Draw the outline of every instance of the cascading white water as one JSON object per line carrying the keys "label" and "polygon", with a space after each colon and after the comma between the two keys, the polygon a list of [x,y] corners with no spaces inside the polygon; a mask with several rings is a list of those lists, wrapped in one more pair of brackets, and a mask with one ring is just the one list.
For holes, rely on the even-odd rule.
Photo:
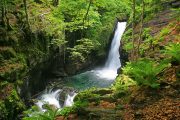
{"label": "cascading white water", "polygon": [[73,93],[67,95],[67,97],[64,103],[64,107],[68,107],[73,105],[73,102],[74,98],[77,94],[73,92]]}
{"label": "cascading white water", "polygon": [[111,44],[111,47],[109,53],[108,58],[105,64],[105,67],[104,68],[100,70],[96,70],[97,76],[99,76],[99,77],[111,80],[114,80],[116,78],[117,74],[118,67],[119,68],[121,67],[120,58],[119,49],[120,45],[120,41],[123,34],[125,30],[126,26],[126,22],[118,22],[116,32],[115,30],[115,34]]}
{"label": "cascading white water", "polygon": [[44,93],[44,95],[43,93],[41,97],[40,95],[40,100],[37,100],[39,101],[35,104],[43,111],[45,111],[45,109],[43,109],[43,105],[46,104],[52,105],[57,108],[61,108],[60,104],[59,103],[59,95],[62,90],[58,90],[54,91],[51,90],[47,91],[47,89]]}
{"label": "cascading white water", "polygon": [[[46,89],[44,93],[45,94],[42,94],[39,98],[38,102],[36,104],[40,109],[41,111],[45,111],[45,109],[43,107],[44,104],[47,104],[52,105],[56,108],[62,108],[62,107],[59,102],[59,99],[61,94],[60,94],[62,90],[59,89],[55,91],[52,91],[52,89],[48,91]],[[73,101],[74,97],[78,94],[74,92],[70,92],[72,93],[67,93],[67,97],[65,98],[64,105],[63,107],[67,107],[72,106],[74,102]]]}

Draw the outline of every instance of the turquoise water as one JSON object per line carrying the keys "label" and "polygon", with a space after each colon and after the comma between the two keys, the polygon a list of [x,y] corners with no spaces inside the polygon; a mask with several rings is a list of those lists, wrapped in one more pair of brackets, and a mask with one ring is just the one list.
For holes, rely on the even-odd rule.
{"label": "turquoise water", "polygon": [[93,70],[91,71],[87,71],[83,73],[70,77],[65,78],[64,81],[64,85],[70,87],[72,87],[78,90],[83,90],[94,87],[99,88],[103,88],[111,86],[111,85],[114,81],[115,80],[110,80],[99,76],[97,71],[93,71]]}

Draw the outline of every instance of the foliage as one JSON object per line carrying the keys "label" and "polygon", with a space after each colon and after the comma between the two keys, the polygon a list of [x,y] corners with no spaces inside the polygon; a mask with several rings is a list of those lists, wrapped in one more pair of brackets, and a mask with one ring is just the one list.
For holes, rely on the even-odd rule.
{"label": "foliage", "polygon": [[169,66],[170,65],[164,62],[158,63],[154,61],[147,59],[140,59],[140,60],[132,62],[128,62],[126,66],[123,68],[123,72],[126,76],[127,75],[137,82],[140,85],[144,85],[149,86],[153,88],[157,88],[159,85],[160,84],[156,81],[158,80],[157,75],[161,73],[165,68]]}
{"label": "foliage", "polygon": [[84,62],[85,60],[86,59],[87,59],[89,54],[98,47],[99,43],[97,41],[93,41],[85,38],[77,41],[77,46],[76,44],[73,48],[69,48],[70,52],[71,53],[70,58],[75,61],[79,61]]}
{"label": "foliage", "polygon": [[55,118],[58,114],[58,109],[53,109],[51,106],[47,105],[42,106],[44,107],[45,111],[46,112],[39,111],[38,107],[36,106],[32,106],[31,109],[28,110],[24,112],[24,114],[27,116],[22,119],[25,120],[54,120]]}
{"label": "foliage", "polygon": [[8,48],[4,47],[0,52],[0,53],[3,57],[3,59],[10,59],[11,57],[15,57],[16,55],[15,51],[11,48],[6,47]]}
{"label": "foliage", "polygon": [[98,96],[96,95],[98,94],[93,94],[92,91],[94,90],[92,87],[91,89],[85,90],[81,92],[75,97],[75,101],[87,100],[89,98]]}
{"label": "foliage", "polygon": [[22,119],[25,120],[53,120],[57,117],[55,116],[67,116],[71,113],[75,112],[76,111],[82,107],[84,107],[88,105],[89,104],[85,101],[76,101],[72,107],[65,107],[61,109],[55,109],[51,106],[47,104],[43,105],[43,107],[45,110],[44,112],[40,111],[38,107],[36,106],[32,106],[30,110],[29,108],[27,111],[24,111],[24,116],[26,116]]}
{"label": "foliage", "polygon": [[13,85],[7,82],[4,82],[0,84],[1,95],[2,99],[0,101],[0,119],[7,120],[11,120],[15,118],[17,119],[18,114],[23,110],[25,109],[25,107],[18,94],[15,89]]}
{"label": "foliage", "polygon": [[67,42],[67,41],[59,39],[53,39],[50,44],[56,48],[59,47],[64,46]]}
{"label": "foliage", "polygon": [[88,102],[86,101],[76,101],[73,106],[69,107],[65,107],[61,110],[58,111],[58,115],[65,116],[67,116],[71,113],[73,113],[77,111],[77,110],[82,108],[83,107],[87,106],[88,104]]}
{"label": "foliage", "polygon": [[128,87],[131,86],[136,85],[136,82],[134,81],[126,75],[122,75],[124,74],[120,75],[116,78],[116,79],[115,83],[112,88],[117,91],[124,91],[128,90]]}
{"label": "foliage", "polygon": [[165,46],[165,50],[162,51],[167,55],[171,56],[171,61],[175,61],[180,62],[180,43],[170,43],[169,45]]}
{"label": "foliage", "polygon": [[147,51],[151,46],[151,44],[158,44],[154,42],[155,40],[153,36],[151,34],[151,29],[149,28],[145,28],[144,27],[142,36],[143,40],[142,43],[140,47],[140,54],[143,55],[145,51]]}
{"label": "foliage", "polygon": [[170,29],[169,26],[164,28],[163,28],[157,36],[155,36],[156,41],[155,39],[153,42],[153,44],[158,44],[160,42],[164,41],[166,36],[170,33]]}

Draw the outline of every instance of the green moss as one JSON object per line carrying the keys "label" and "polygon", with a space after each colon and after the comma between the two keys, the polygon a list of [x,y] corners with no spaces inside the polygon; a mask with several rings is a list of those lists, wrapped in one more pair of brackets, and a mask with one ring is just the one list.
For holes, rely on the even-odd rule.
{"label": "green moss", "polygon": [[100,95],[98,94],[93,93],[93,91],[96,89],[93,88],[91,89],[80,92],[75,98],[75,101],[91,101],[95,100],[99,101],[100,97]]}

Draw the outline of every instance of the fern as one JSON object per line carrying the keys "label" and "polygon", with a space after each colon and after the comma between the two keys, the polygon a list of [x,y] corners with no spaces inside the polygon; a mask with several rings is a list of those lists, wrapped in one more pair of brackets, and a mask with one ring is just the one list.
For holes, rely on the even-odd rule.
{"label": "fern", "polygon": [[162,70],[166,68],[168,65],[168,64],[163,62],[159,63],[158,63],[154,61],[152,61],[148,59],[142,59],[140,60],[135,62],[131,62],[127,63],[127,64],[123,69],[123,73],[129,76],[133,79],[140,85],[144,85],[149,86],[153,88],[157,88],[159,85],[159,83],[157,81],[157,75],[162,72]]}
{"label": "fern", "polygon": [[171,61],[175,61],[180,62],[180,43],[173,43],[169,44],[169,45],[165,47],[164,53],[167,55],[171,56]]}
{"label": "fern", "polygon": [[40,110],[36,107],[38,106],[33,106],[32,108],[27,111],[24,112],[27,117],[24,117],[23,120],[54,120],[55,118],[58,114],[59,109],[54,109],[50,106],[46,104],[47,105],[42,106],[47,110],[45,112],[39,111]]}

